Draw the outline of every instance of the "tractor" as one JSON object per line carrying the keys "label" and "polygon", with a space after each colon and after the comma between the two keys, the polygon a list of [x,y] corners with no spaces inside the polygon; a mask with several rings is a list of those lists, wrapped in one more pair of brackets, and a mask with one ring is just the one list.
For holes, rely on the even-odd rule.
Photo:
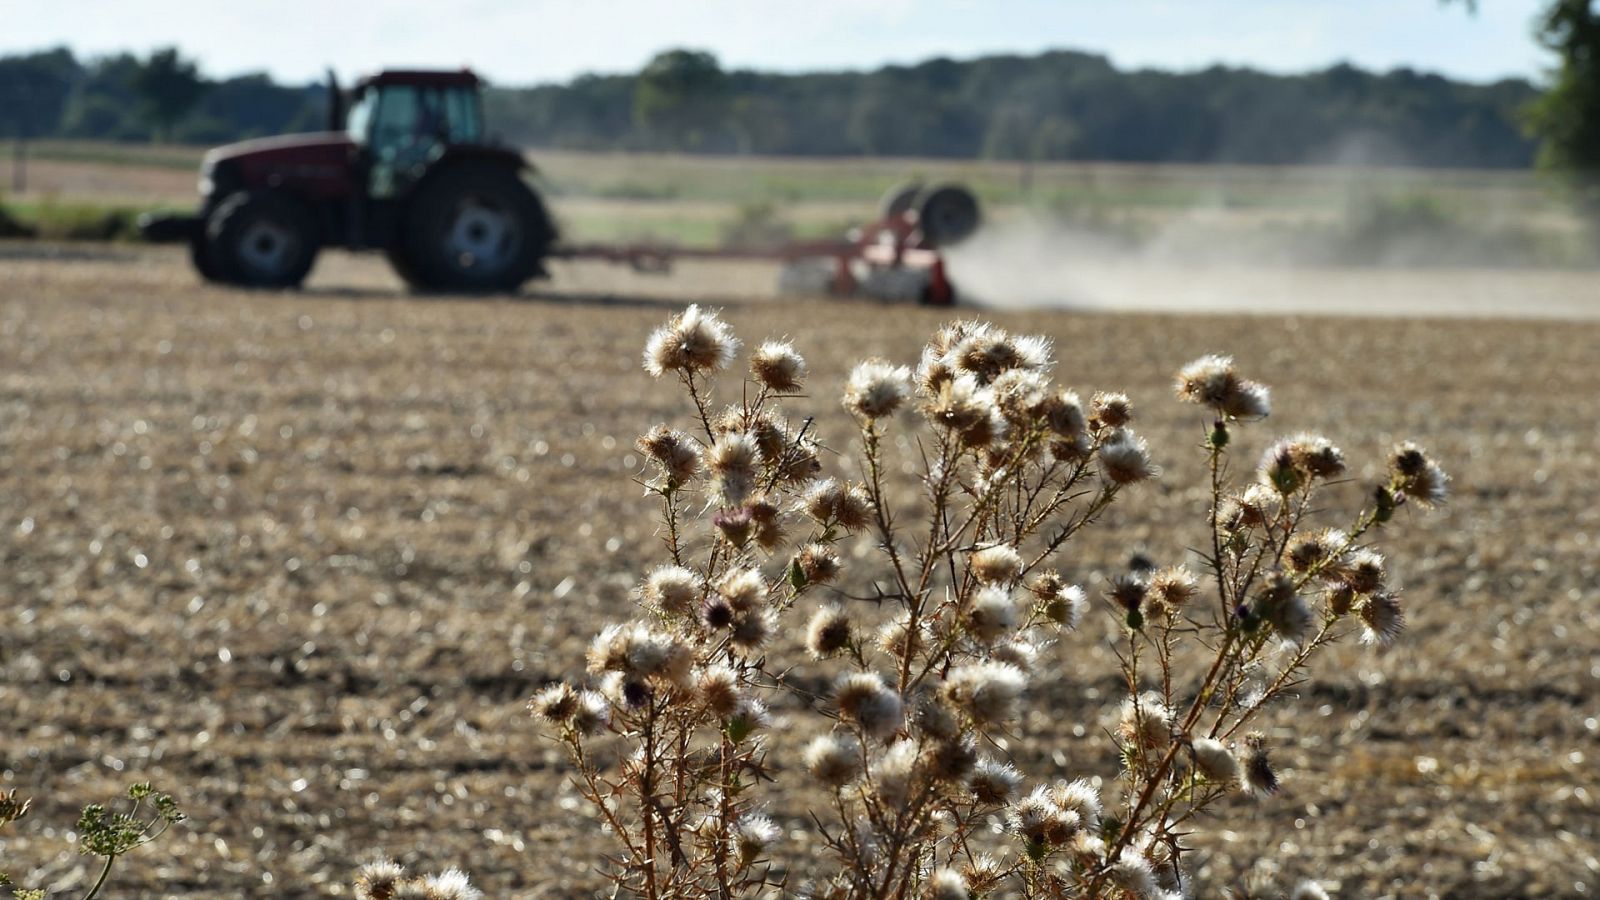
{"label": "tractor", "polygon": [[489,142],[484,135],[481,79],[470,71],[388,71],[359,80],[347,94],[330,78],[328,131],[250,140],[213,149],[204,156],[200,176],[201,206],[197,215],[146,217],[140,226],[147,240],[188,241],[195,269],[207,280],[246,287],[292,288],[302,284],[322,247],[382,251],[406,283],[420,291],[513,292],[530,278],[546,275],[544,265],[558,234],[540,195],[525,181],[532,169],[518,151]]}

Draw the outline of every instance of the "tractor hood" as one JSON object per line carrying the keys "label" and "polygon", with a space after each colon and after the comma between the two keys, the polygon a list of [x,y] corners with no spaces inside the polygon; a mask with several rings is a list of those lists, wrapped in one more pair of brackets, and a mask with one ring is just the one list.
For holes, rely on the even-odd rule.
{"label": "tractor hood", "polygon": [[349,192],[355,144],[345,132],[320,132],[248,140],[214,148],[205,155],[202,165],[202,193],[209,193],[208,187],[225,192],[236,189],[292,188],[323,196],[340,196]]}

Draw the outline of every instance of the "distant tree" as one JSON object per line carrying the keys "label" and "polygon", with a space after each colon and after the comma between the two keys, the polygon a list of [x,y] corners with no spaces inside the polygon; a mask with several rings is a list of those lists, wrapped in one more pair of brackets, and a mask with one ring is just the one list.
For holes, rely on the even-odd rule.
{"label": "distant tree", "polygon": [[0,134],[14,139],[11,188],[19,193],[27,188],[25,142],[57,129],[72,85],[80,73],[79,65],[68,50],[62,48],[50,51],[0,59]]}
{"label": "distant tree", "polygon": [[151,124],[158,140],[170,137],[176,124],[196,106],[209,87],[193,61],[182,58],[175,46],[153,52],[133,74],[130,85],[140,100],[142,112]]}
{"label": "distant tree", "polygon": [[666,149],[697,150],[706,148],[725,126],[727,113],[727,77],[713,54],[706,52],[674,48],[656,55],[640,73],[635,86],[634,103],[634,123]]}
{"label": "distant tree", "polygon": [[75,81],[81,76],[81,68],[70,52],[63,47],[54,50],[0,59],[0,136],[29,139],[53,132],[59,125],[67,99]]}
{"label": "distant tree", "polygon": [[1600,221],[1600,11],[1593,0],[1554,0],[1538,22],[1537,33],[1542,44],[1559,56],[1559,65],[1546,92],[1530,106],[1529,122],[1533,132],[1540,140],[1539,165],[1570,177],[1579,193],[1581,204],[1591,216]]}

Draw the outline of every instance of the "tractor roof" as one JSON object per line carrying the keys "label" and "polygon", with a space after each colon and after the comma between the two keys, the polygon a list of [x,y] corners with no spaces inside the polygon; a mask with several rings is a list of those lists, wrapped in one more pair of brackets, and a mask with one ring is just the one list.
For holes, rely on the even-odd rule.
{"label": "tractor roof", "polygon": [[454,71],[426,70],[387,70],[360,79],[355,86],[357,90],[372,86],[408,85],[432,87],[456,87],[477,88],[484,82],[468,68]]}

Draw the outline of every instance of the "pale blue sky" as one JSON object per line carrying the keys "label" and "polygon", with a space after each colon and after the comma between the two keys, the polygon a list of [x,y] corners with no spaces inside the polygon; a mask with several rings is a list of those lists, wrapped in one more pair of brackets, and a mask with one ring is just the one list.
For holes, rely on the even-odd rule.
{"label": "pale blue sky", "polygon": [[887,62],[911,62],[937,55],[968,57],[999,52],[1030,53],[1056,47],[1103,52],[1121,66],[1190,69],[1218,62],[1284,72],[1301,71],[1345,60],[1380,70],[1404,65],[1476,80],[1537,75],[1547,59],[1530,37],[1533,17],[1546,0],[1481,0],[1477,15],[1430,0],[786,0],[138,0],[0,0],[0,53],[65,44],[85,55],[177,43],[213,76],[265,70],[284,80],[311,81],[330,63],[344,76],[388,66],[473,67],[501,85],[563,80],[585,71],[634,71],[657,50],[677,45],[712,50],[726,66],[788,71],[872,67]]}

